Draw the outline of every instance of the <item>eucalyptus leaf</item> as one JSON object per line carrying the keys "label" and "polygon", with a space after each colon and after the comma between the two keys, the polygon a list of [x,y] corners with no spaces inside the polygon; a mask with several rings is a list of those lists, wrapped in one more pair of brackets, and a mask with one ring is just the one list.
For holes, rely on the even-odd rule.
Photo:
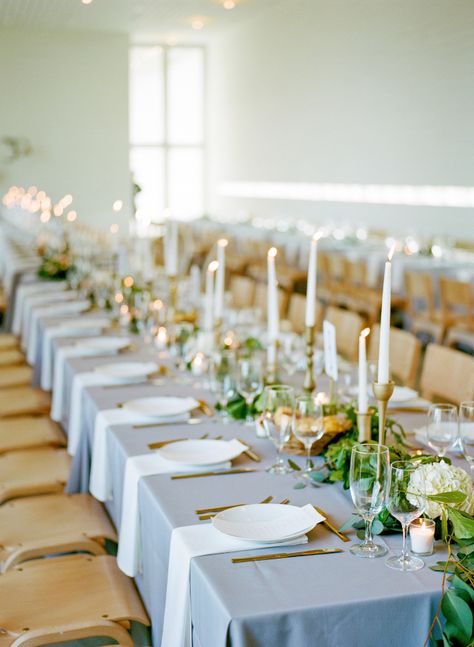
{"label": "eucalyptus leaf", "polygon": [[306,488],[307,484],[300,480],[294,485],[293,489],[295,489],[297,490]]}
{"label": "eucalyptus leaf", "polygon": [[[466,593],[472,603],[474,604],[474,590],[465,582],[457,575],[455,574],[452,579],[452,585],[459,593],[462,591]],[[463,599],[465,599],[462,595]]]}

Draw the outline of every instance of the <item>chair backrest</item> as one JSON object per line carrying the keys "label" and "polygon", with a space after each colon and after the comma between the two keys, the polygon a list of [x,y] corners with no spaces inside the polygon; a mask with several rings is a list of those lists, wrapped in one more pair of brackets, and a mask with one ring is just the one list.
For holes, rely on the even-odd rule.
{"label": "chair backrest", "polygon": [[460,351],[435,344],[429,344],[426,350],[420,382],[422,396],[430,400],[441,399],[458,404],[462,400],[474,400],[474,357]]}
{"label": "chair backrest", "polygon": [[[390,330],[390,368],[395,381],[405,386],[413,388],[416,384],[417,375],[421,352],[421,343],[414,334],[407,331],[392,327]],[[377,361],[378,357],[380,333],[380,326],[377,324],[372,327],[370,337],[368,355],[369,361]]]}
{"label": "chair backrest", "polygon": [[344,279],[345,271],[344,258],[341,254],[333,253],[327,254],[328,269],[331,281],[342,282]]}
{"label": "chair backrest", "polygon": [[232,306],[235,308],[252,307],[255,290],[255,281],[247,277],[236,275],[231,278],[230,289],[232,301]]}
{"label": "chair backrest", "polygon": [[[305,330],[306,297],[297,293],[291,295],[289,302],[287,319],[291,324],[292,330],[297,333],[303,333]],[[323,312],[324,308],[321,302],[317,301],[316,306],[316,328],[320,330],[323,316]]]}
{"label": "chair backrest", "polygon": [[367,282],[367,266],[364,259],[350,260],[346,258],[344,261],[344,271],[345,281],[347,285],[361,287],[366,286]]}
{"label": "chair backrest", "polygon": [[440,279],[440,290],[441,306],[443,317],[447,322],[451,317],[461,318],[468,318],[473,317],[474,299],[470,283],[457,280],[442,276]]}
{"label": "chair backrest", "polygon": [[365,324],[364,318],[354,312],[331,306],[327,310],[326,315],[326,319],[334,325],[336,329],[336,342],[338,352],[350,361],[356,361],[358,354],[358,343],[359,335]]}
{"label": "chair backrest", "polygon": [[[265,313],[267,309],[267,284],[262,282],[257,282],[256,284],[253,303],[256,308],[260,308]],[[288,303],[288,293],[282,289],[278,289],[278,296],[279,314],[280,318],[284,318],[286,314]]]}
{"label": "chair backrest", "polygon": [[428,315],[431,319],[434,318],[435,308],[432,277],[429,273],[405,271],[405,284],[407,296],[407,304],[410,314],[415,315],[424,314]]}

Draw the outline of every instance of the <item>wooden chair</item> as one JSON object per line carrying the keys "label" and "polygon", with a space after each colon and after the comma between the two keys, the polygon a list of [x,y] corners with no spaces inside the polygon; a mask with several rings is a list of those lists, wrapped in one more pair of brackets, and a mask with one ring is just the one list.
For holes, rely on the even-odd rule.
{"label": "wooden chair", "polygon": [[[290,325],[290,329],[294,332],[299,333],[304,333],[305,329],[306,296],[298,294],[292,294],[289,301],[287,319]],[[316,308],[316,328],[320,330],[323,317],[323,312],[324,308],[321,302],[317,301]]]}
{"label": "wooden chair", "polygon": [[15,349],[19,348],[19,340],[15,335],[7,333],[2,333],[0,336],[0,351]]}
{"label": "wooden chair", "polygon": [[232,277],[230,285],[230,289],[232,301],[232,307],[237,308],[242,308],[251,307],[253,303],[255,290],[255,281],[247,277],[237,275]]}
{"label": "wooden chair", "polygon": [[70,464],[70,457],[65,449],[57,448],[38,448],[26,450],[9,452],[0,455],[0,504],[10,499],[38,494],[56,493],[62,492],[69,476]]}
{"label": "wooden chair", "polygon": [[420,382],[422,397],[431,400],[440,399],[457,404],[464,400],[474,400],[474,357],[456,350],[435,344],[429,344],[426,350]]}
{"label": "wooden chair", "polygon": [[64,434],[59,426],[46,416],[21,416],[10,419],[0,419],[0,454],[11,451],[29,449],[48,446],[51,447],[61,447],[66,445]]}
{"label": "wooden chair", "polygon": [[19,365],[17,366],[0,368],[0,388],[22,386],[31,384],[32,376],[33,372],[32,368],[26,365]]}
{"label": "wooden chair", "polygon": [[[267,283],[257,282],[255,288],[254,299],[253,303],[254,307],[262,309],[266,314],[267,306]],[[284,319],[287,310],[288,302],[288,293],[284,290],[278,288],[278,303],[280,319]]]}
{"label": "wooden chair", "polygon": [[105,539],[117,543],[117,535],[101,504],[89,494],[50,494],[43,496],[28,497],[8,502],[0,506],[0,572],[5,572],[20,563],[36,558],[68,552],[87,552],[91,554],[105,554]]}
{"label": "wooden chair", "polygon": [[50,396],[40,389],[35,388],[28,386],[21,386],[13,388],[5,388],[0,391],[0,418],[7,418],[21,415],[36,414],[44,414],[49,412],[51,404],[51,400]]}
{"label": "wooden chair", "polygon": [[469,352],[474,355],[474,330],[472,331],[467,330],[463,327],[452,326],[447,330],[444,343],[448,347],[462,349],[466,352]]}
{"label": "wooden chair", "polygon": [[0,576],[0,597],[1,623],[4,636],[1,640],[0,645],[11,645],[15,647],[32,647],[94,637],[106,637],[126,647],[133,647],[133,641],[127,629],[133,621],[149,626],[149,620],[132,581],[119,570],[114,557],[106,555],[96,556],[70,555],[52,559],[31,561],[16,567]]}
{"label": "wooden chair", "polygon": [[25,364],[25,357],[23,353],[19,350],[14,348],[9,348],[11,349],[6,349],[0,352],[0,367],[6,367],[18,365]]}
{"label": "wooden chair", "polygon": [[444,329],[441,314],[435,307],[435,302],[433,288],[433,280],[431,274],[421,272],[405,271],[405,284],[407,300],[406,305],[406,310],[410,320],[410,329],[416,335],[423,333],[427,334],[436,342],[441,343]]}
{"label": "wooden chair", "polygon": [[[411,333],[407,331],[392,327],[390,330],[390,365],[393,379],[400,384],[413,388],[416,386],[418,370],[421,352],[421,342]],[[378,357],[380,333],[380,326],[377,324],[372,327],[370,337],[368,356],[369,361],[377,361]]]}
{"label": "wooden chair", "polygon": [[336,340],[338,352],[346,359],[350,361],[356,361],[358,356],[358,341],[361,330],[365,327],[365,321],[361,316],[353,312],[332,306],[327,308],[326,319],[336,327]]}
{"label": "wooden chair", "polygon": [[474,298],[470,283],[456,280],[442,276],[440,280],[441,315],[444,329],[451,326],[461,327],[474,332]]}

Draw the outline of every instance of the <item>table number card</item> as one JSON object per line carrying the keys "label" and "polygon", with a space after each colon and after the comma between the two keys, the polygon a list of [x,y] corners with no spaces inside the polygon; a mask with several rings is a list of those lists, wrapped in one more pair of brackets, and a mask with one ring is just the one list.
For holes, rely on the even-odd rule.
{"label": "table number card", "polygon": [[332,380],[337,381],[338,377],[337,352],[336,345],[336,329],[334,325],[326,320],[323,323],[324,358],[325,360],[325,372]]}

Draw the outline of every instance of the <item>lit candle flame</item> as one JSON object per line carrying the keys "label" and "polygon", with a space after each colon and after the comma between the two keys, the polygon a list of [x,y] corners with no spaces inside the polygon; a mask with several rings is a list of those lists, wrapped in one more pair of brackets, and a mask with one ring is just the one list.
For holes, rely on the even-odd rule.
{"label": "lit candle flame", "polygon": [[277,253],[277,249],[275,247],[271,247],[268,251],[268,257],[276,257]]}
{"label": "lit candle flame", "polygon": [[215,261],[211,261],[208,266],[208,272],[212,273],[216,271],[219,265],[218,261],[214,260]]}
{"label": "lit candle flame", "polygon": [[219,246],[225,248],[228,244],[228,240],[226,239],[219,239],[217,243],[218,245]]}
{"label": "lit candle flame", "polygon": [[364,329],[363,329],[360,334],[360,337],[365,338],[370,334],[370,328],[368,327]]}
{"label": "lit candle flame", "polygon": [[396,249],[396,243],[393,243],[388,254],[387,260],[389,261],[387,262],[391,262]]}

